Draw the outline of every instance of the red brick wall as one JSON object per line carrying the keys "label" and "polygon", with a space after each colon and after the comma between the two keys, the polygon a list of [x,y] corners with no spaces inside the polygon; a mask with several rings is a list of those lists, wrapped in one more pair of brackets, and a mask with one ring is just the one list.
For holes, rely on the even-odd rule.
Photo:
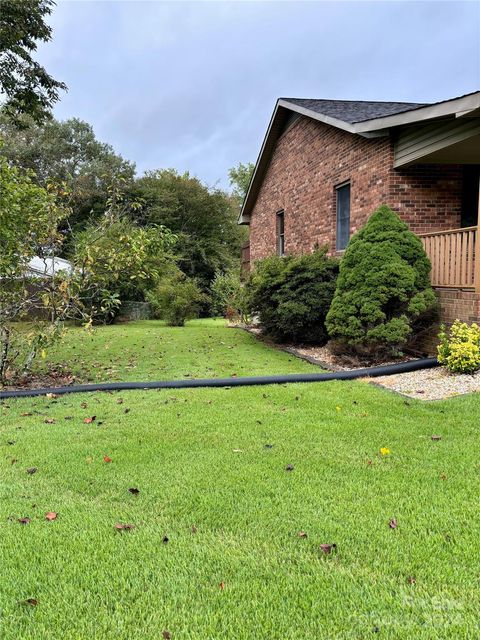
{"label": "red brick wall", "polygon": [[462,192],[462,167],[457,165],[433,165],[424,164],[395,170],[392,168],[390,174],[390,188],[388,204],[397,211],[415,233],[421,233],[436,230],[454,229],[460,227]]}
{"label": "red brick wall", "polygon": [[416,232],[460,227],[461,185],[460,167],[427,164],[400,170],[393,170],[393,141],[388,138],[367,139],[303,117],[295,122],[279,139],[251,216],[250,229],[250,253],[252,262],[276,252],[276,211],[285,210],[285,248],[287,253],[311,252],[316,245],[328,245],[331,252],[335,252],[336,218],[335,186],[349,180],[351,184],[351,233],[357,231],[380,204],[387,204],[396,210]]}

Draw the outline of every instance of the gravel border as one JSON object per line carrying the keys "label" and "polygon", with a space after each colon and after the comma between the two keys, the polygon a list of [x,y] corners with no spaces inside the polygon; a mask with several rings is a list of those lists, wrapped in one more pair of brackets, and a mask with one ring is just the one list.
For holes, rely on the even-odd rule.
{"label": "gravel border", "polygon": [[461,395],[480,392],[480,371],[472,375],[466,374],[451,374],[442,366],[437,368],[406,373],[397,374],[375,378],[374,383],[408,397],[426,401],[446,399]]}

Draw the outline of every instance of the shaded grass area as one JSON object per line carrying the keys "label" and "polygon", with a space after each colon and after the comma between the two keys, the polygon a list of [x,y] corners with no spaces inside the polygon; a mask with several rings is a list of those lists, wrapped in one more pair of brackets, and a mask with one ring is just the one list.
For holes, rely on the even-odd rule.
{"label": "shaded grass area", "polygon": [[245,331],[227,328],[224,320],[207,319],[189,322],[185,327],[166,327],[162,321],[146,321],[102,327],[98,327],[91,333],[81,328],[69,328],[65,338],[49,353],[47,362],[37,361],[37,371],[44,372],[50,367],[59,365],[72,372],[80,381],[119,381],[172,379],[190,377],[220,377],[285,373],[299,373],[307,371],[319,371],[317,368],[281,351],[277,351],[260,342]]}
{"label": "shaded grass area", "polygon": [[[480,572],[478,397],[472,396],[433,404],[407,400],[361,382],[331,382],[327,383],[249,388],[88,394],[4,402],[0,411],[1,527],[0,636],[5,639],[110,638],[130,639],[159,638],[167,630],[173,639],[330,638],[471,638],[480,637],[478,576]],[[270,374],[285,356],[254,342],[249,348],[261,350],[256,362],[272,360]],[[335,543],[338,551],[326,556],[318,546]],[[136,525],[131,531],[115,531],[118,522]],[[44,520],[47,511],[59,512],[54,522]],[[30,597],[39,601],[36,606],[21,603]],[[32,519],[26,526],[16,520],[24,516]],[[380,447],[388,447],[390,455],[380,456]],[[399,523],[395,530],[388,526],[392,517]],[[178,345],[178,357],[187,357]],[[89,425],[83,419],[97,416]]]}

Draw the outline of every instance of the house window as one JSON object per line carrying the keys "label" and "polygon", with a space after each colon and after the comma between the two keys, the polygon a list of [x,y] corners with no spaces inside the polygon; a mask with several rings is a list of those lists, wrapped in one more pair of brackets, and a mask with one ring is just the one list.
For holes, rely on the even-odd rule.
{"label": "house window", "polygon": [[336,187],[336,250],[344,250],[348,243],[350,236],[350,183],[346,183]]}
{"label": "house window", "polygon": [[277,212],[276,216],[277,232],[277,254],[282,257],[285,253],[285,242],[284,219],[284,211],[282,210]]}

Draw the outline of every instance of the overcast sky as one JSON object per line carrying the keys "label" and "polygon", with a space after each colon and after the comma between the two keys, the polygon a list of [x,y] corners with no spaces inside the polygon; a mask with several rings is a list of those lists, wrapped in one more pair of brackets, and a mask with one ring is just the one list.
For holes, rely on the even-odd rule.
{"label": "overcast sky", "polygon": [[53,42],[41,47],[38,57],[53,76],[67,83],[69,90],[54,110],[60,120],[75,116],[92,123],[98,138],[109,143],[126,158],[136,162],[138,172],[167,166],[189,171],[211,185],[228,186],[227,169],[239,162],[255,161],[277,96],[292,97],[412,101],[419,102],[437,101],[480,89],[480,2],[255,2],[195,2],[59,0],[52,16]]}

